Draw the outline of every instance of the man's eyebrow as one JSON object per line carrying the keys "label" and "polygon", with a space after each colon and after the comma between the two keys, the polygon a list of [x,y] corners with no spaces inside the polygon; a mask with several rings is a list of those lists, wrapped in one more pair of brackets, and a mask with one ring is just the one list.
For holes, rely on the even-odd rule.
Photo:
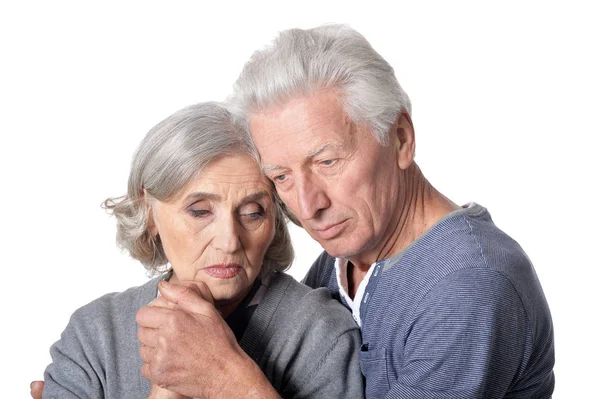
{"label": "man's eyebrow", "polygon": [[[341,147],[340,145],[334,142],[329,142],[321,145],[312,151],[305,155],[305,160],[309,160],[314,157],[318,155],[326,149],[330,147]],[[260,166],[264,173],[275,170],[286,169],[282,166],[278,165],[272,165],[269,164]]]}
{"label": "man's eyebrow", "polygon": [[261,167],[262,171],[266,173],[266,172],[270,171],[283,169],[283,166],[275,165],[262,165]]}
{"label": "man's eyebrow", "polygon": [[305,159],[310,159],[316,156],[322,152],[329,147],[337,146],[336,143],[332,142],[328,142],[321,145],[314,150],[308,153],[305,157]]}

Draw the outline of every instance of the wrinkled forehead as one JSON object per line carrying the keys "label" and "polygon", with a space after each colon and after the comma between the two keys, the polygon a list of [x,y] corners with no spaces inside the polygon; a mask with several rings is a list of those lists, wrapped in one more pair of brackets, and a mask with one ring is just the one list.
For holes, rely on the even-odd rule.
{"label": "wrinkled forehead", "polygon": [[335,93],[331,91],[323,91],[312,95],[295,98],[282,105],[274,105],[249,115],[249,122],[250,134],[260,154],[263,165],[272,156],[292,152],[303,152],[305,157],[319,151],[321,147],[331,145],[343,145],[353,139],[352,132],[355,125],[342,108]]}
{"label": "wrinkled forehead", "polygon": [[261,192],[267,192],[272,198],[272,187],[270,182],[264,175],[260,166],[254,158],[247,154],[238,154],[219,158],[209,163],[196,174],[183,188],[177,195],[178,200],[189,196],[196,192],[207,193],[212,193],[223,197],[232,198],[243,197]]}

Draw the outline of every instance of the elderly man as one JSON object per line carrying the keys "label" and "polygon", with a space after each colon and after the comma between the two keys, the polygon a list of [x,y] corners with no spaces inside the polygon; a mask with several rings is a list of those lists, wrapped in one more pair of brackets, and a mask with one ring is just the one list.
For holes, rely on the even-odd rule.
{"label": "elderly man", "polygon": [[551,397],[554,385],[553,367],[554,359],[552,321],[544,295],[530,260],[518,244],[494,225],[485,207],[472,203],[459,208],[430,185],[414,161],[415,144],[409,99],[399,85],[390,66],[359,33],[345,26],[326,26],[305,31],[291,30],[282,33],[271,47],[254,54],[236,83],[236,102],[243,111],[266,173],[291,214],[325,250],[304,279],[310,287],[327,286],[352,312],[363,333],[361,368],[366,380],[366,397],[413,398],[454,398]]}
{"label": "elderly man", "polygon": [[[392,68],[359,33],[345,26],[326,26],[308,30],[283,31],[271,47],[256,52],[244,68],[235,86],[233,98],[260,153],[264,172],[272,181],[291,218],[298,223],[325,249],[304,280],[311,287],[325,286],[351,310],[364,335],[360,358],[368,398],[550,398],[554,387],[554,355],[552,321],[543,291],[528,257],[516,242],[494,225],[488,211],[478,204],[456,205],[429,184],[414,161],[415,146],[410,101],[397,82]],[[178,337],[164,336],[156,330],[157,338],[171,343],[168,353],[145,365],[145,376],[158,384],[192,396],[213,397],[278,397],[263,376],[249,365],[243,351],[225,342],[210,347],[219,351],[209,352],[204,344],[194,348],[177,347]],[[168,356],[191,360],[189,369],[169,369]],[[201,343],[205,326],[199,323],[181,334],[194,334]],[[180,295],[181,303],[203,302],[191,291]]]}

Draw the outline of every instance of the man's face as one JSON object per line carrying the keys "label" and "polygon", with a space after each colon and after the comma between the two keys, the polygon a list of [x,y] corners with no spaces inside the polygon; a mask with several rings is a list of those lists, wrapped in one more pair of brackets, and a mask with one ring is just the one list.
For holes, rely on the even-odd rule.
{"label": "man's face", "polygon": [[367,127],[353,123],[345,114],[334,90],[323,90],[309,96],[295,98],[280,106],[273,106],[250,117],[250,127],[253,139],[259,150],[264,171],[274,183],[281,198],[307,231],[332,256],[349,258],[357,255],[361,258],[370,251],[377,257],[397,226],[393,221],[397,220],[400,183],[401,163],[398,141],[393,134],[388,147],[382,147],[375,139]]}

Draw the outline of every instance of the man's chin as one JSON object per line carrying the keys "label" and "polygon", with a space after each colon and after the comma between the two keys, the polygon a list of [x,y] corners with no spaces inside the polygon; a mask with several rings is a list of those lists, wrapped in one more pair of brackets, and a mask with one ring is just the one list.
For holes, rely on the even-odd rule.
{"label": "man's chin", "polygon": [[333,240],[321,241],[317,240],[328,254],[336,258],[351,259],[357,257],[357,255],[364,255],[368,252],[372,251],[372,246],[370,241],[365,242],[351,239],[355,238],[355,234],[345,234]]}
{"label": "man's chin", "polygon": [[336,258],[350,258],[361,252],[361,248],[356,248],[348,243],[346,239],[340,238],[341,239],[324,242],[319,242],[326,252],[330,255]]}

